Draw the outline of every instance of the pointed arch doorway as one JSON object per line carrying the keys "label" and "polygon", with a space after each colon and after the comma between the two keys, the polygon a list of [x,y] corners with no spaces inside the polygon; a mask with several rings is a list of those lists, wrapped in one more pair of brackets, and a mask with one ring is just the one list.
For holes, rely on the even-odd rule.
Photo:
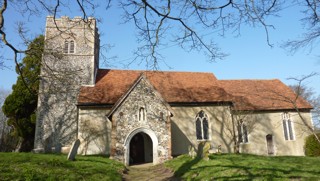
{"label": "pointed arch doorway", "polygon": [[153,151],[152,147],[153,147],[151,138],[146,133],[140,132],[133,136],[130,142],[129,159],[129,165],[140,164],[144,163],[148,163],[153,162]]}
{"label": "pointed arch doorway", "polygon": [[157,164],[158,162],[158,140],[155,134],[152,130],[145,128],[138,128],[131,132],[127,137],[125,143],[125,165],[130,165],[146,163],[150,163]]}

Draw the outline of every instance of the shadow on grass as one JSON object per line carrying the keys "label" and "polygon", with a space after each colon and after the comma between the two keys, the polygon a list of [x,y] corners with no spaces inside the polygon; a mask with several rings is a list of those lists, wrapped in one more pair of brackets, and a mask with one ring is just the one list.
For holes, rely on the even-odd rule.
{"label": "shadow on grass", "polygon": [[108,157],[98,156],[100,157],[94,156],[88,156],[90,157],[84,156],[79,156],[81,157],[77,157],[75,161],[76,162],[90,162],[96,164],[96,163],[105,164],[115,164],[115,163],[111,161]]}
{"label": "shadow on grass", "polygon": [[[262,178],[267,180],[272,179],[270,180],[277,179],[303,179],[320,178],[316,176],[320,174],[319,172],[309,171],[303,171],[298,169],[294,169],[289,171],[284,169],[268,168],[258,168],[260,169],[250,167],[240,166],[218,166],[220,170],[216,171],[213,166],[202,166],[193,169],[194,174],[195,173],[201,173],[201,171],[206,170],[211,170],[212,172],[216,172],[218,176],[213,176],[212,179],[218,179],[227,180],[232,179],[230,180],[237,179],[250,179],[248,180],[257,179],[262,179]],[[231,175],[232,171],[225,175],[221,174],[218,173],[221,172],[227,172],[231,170],[232,170],[238,174]],[[203,178],[198,178],[198,177],[195,179],[205,179]],[[304,175],[302,174],[307,174],[308,172],[308,176]]]}
{"label": "shadow on grass", "polygon": [[175,172],[174,175],[177,177],[179,177],[183,176],[184,173],[188,172],[191,168],[193,166],[198,163],[201,159],[200,157],[195,157],[195,158],[191,160],[186,162],[179,167]]}
{"label": "shadow on grass", "polygon": [[[240,174],[230,175],[231,176],[223,175],[214,178],[217,179],[224,179],[222,180],[229,179],[254,179],[261,178],[269,180],[270,179],[298,179],[298,180],[302,179],[319,178],[320,174],[320,171],[316,171],[311,169],[306,169],[305,167],[293,164],[294,165],[290,165],[290,160],[293,157],[263,157],[266,159],[259,159],[262,161],[267,161],[268,159],[267,165],[257,164],[246,161],[253,159],[254,155],[246,154],[242,154],[237,156],[236,154],[237,158],[229,155],[225,155],[224,159],[229,160],[231,164],[229,165],[216,165],[216,167],[220,167],[220,171],[232,170]],[[198,167],[197,166],[197,170],[201,170],[208,169],[212,170],[215,168],[212,166],[202,166]],[[211,156],[210,158],[211,160],[220,158],[216,156]],[[288,162],[284,165],[277,165],[286,162]],[[278,163],[274,166],[272,162]],[[240,156],[243,159],[239,159]]]}
{"label": "shadow on grass", "polygon": [[[242,155],[223,154],[219,155],[209,155],[210,160],[207,162],[198,158],[186,160],[178,166],[175,172],[175,176],[189,180],[240,180],[250,180],[254,179],[271,180],[275,179],[286,180],[318,180],[320,177],[320,169],[316,166],[319,160],[312,160],[308,161],[307,158],[300,159],[299,157],[264,157],[244,154]],[[304,165],[300,165],[305,161]]]}

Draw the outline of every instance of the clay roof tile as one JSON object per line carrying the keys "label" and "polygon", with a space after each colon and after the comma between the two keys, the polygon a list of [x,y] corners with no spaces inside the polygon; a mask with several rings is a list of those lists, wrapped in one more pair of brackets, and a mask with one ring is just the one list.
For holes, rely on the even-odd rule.
{"label": "clay roof tile", "polygon": [[95,87],[81,87],[80,94],[78,100],[79,104],[93,103],[100,104],[114,104],[133,84],[136,79],[143,73],[145,74],[148,79],[165,100],[170,103],[175,102],[175,103],[184,102],[211,102],[228,101],[227,93],[222,88],[218,86],[218,81],[215,76],[211,73],[187,72],[140,71],[126,70],[120,70],[100,69],[97,75]]}
{"label": "clay roof tile", "polygon": [[233,102],[235,109],[242,110],[273,110],[294,109],[295,106],[300,109],[311,109],[312,107],[308,102],[301,98],[296,96],[290,88],[277,79],[269,80],[217,80],[215,76],[211,73],[187,72],[144,71],[124,70],[120,70],[100,69],[97,74],[95,86],[91,87],[85,86],[81,87],[78,99],[78,104],[115,104],[119,98],[126,93],[142,73],[143,73],[154,87],[168,103],[201,103],[224,102]]}
{"label": "clay roof tile", "polygon": [[220,80],[219,82],[221,87],[225,89],[228,93],[234,96],[235,108],[239,110],[276,110],[295,109],[295,106],[300,109],[311,109],[312,107],[309,103],[302,98],[297,96],[290,88],[277,79],[271,80]]}

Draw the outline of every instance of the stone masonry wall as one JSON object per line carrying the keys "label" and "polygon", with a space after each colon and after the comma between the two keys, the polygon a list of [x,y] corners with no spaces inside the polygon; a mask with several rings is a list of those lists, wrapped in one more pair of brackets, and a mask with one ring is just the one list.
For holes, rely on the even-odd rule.
{"label": "stone masonry wall", "polygon": [[[77,100],[79,89],[81,85],[94,85],[95,73],[98,66],[98,59],[97,50],[99,42],[95,19],[91,19],[84,21],[80,18],[71,19],[63,17],[54,21],[53,17],[47,17],[45,40],[45,50],[43,57],[41,71],[41,76],[38,100],[38,110],[36,126],[35,145],[35,151],[42,151],[51,152],[53,147],[55,152],[68,151],[63,149],[68,147],[77,137]],[[65,41],[71,41],[75,42],[75,53],[64,53],[63,49]]]}
{"label": "stone masonry wall", "polygon": [[[158,148],[157,152],[158,158],[157,162],[161,163],[167,160],[171,157],[171,140],[170,113],[166,105],[149,83],[149,82],[142,78],[140,81],[115,112],[112,117],[113,126],[112,127],[113,130],[112,137],[111,155],[113,158],[122,162],[124,161],[125,154],[125,144],[127,136],[133,131],[139,128],[144,128],[149,129],[154,132],[158,140]],[[145,118],[143,115],[143,111],[145,111]]]}

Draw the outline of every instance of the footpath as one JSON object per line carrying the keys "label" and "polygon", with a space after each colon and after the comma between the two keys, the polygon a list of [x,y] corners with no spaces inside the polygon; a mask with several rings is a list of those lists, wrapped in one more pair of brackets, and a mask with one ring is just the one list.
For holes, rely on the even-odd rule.
{"label": "footpath", "polygon": [[127,170],[123,174],[123,180],[126,181],[178,181],[181,179],[176,178],[171,170],[167,168],[162,164],[157,165],[153,166],[152,164],[143,164],[141,165],[136,165],[128,167],[127,166]]}

